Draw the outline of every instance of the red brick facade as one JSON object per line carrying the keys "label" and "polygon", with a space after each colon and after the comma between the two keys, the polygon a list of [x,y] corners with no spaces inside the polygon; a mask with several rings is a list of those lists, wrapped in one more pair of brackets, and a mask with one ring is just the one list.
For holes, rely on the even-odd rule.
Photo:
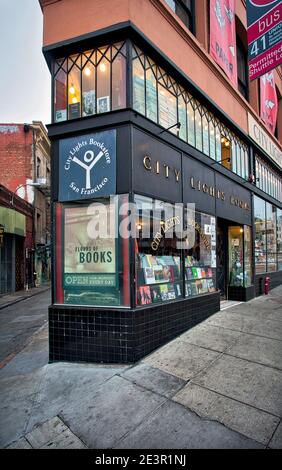
{"label": "red brick facade", "polygon": [[32,148],[33,138],[32,131],[26,132],[24,130],[24,124],[0,124],[0,166],[1,184],[13,192],[17,189],[20,184],[25,184],[27,179],[32,179]]}
{"label": "red brick facade", "polygon": [[[33,263],[38,274],[38,281],[40,282],[41,274],[43,270],[42,266],[45,262],[47,245],[49,247],[50,239],[50,212],[49,193],[48,189],[50,186],[50,143],[48,138],[46,129],[41,122],[33,121],[33,124],[0,123],[0,185],[3,185],[0,192],[6,194],[7,190],[11,191],[11,196],[1,194],[0,204],[23,213],[27,216],[26,223],[26,229],[25,248],[35,251]],[[40,187],[33,186],[43,179],[47,180]],[[18,210],[15,206],[16,201],[21,210]],[[13,198],[13,204],[9,203]],[[25,213],[26,209],[30,212]]]}

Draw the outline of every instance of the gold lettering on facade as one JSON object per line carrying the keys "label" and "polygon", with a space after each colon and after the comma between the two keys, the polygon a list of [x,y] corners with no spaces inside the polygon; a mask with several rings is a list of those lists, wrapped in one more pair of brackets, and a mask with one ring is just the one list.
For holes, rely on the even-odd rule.
{"label": "gold lettering on facade", "polygon": [[175,216],[166,220],[159,230],[155,235],[151,245],[152,250],[156,251],[159,247],[160,243],[164,236],[167,231],[171,228],[181,223],[179,216]]}
{"label": "gold lettering on facade", "polygon": [[[160,174],[161,163],[158,159],[154,162],[150,156],[146,155],[143,159],[143,165],[146,170],[149,171],[153,172],[158,175]],[[175,170],[173,171],[175,179],[177,183],[180,181],[181,175],[181,171],[176,168],[170,168],[169,164],[163,163],[164,172],[164,176],[169,179],[170,171],[171,170]]]}
{"label": "gold lettering on facade", "polygon": [[176,177],[176,181],[179,182],[181,171],[182,170],[178,170],[174,169],[175,177]]}
{"label": "gold lettering on facade", "polygon": [[163,166],[165,169],[165,175],[167,179],[169,176],[169,171],[170,167],[166,164],[164,162]]}
{"label": "gold lettering on facade", "polygon": [[151,163],[151,158],[149,156],[145,156],[143,160],[143,164],[146,169],[150,171],[152,170]]}
{"label": "gold lettering on facade", "polygon": [[[192,175],[190,178],[190,184],[191,188],[202,192],[214,198],[220,199],[222,201],[226,201],[226,195],[224,191],[222,191],[214,186],[211,186],[206,183],[196,179]],[[160,161],[156,159],[155,163],[152,162],[152,158],[146,154],[143,159],[143,164],[144,168],[148,171],[154,172],[159,175],[160,173]],[[250,205],[248,202],[244,201],[237,197],[230,196],[230,204],[245,210],[250,211]],[[180,182],[181,176],[181,170],[177,170],[176,168],[173,168],[176,183]],[[165,178],[169,178],[169,173],[171,169],[167,163],[163,163],[164,173]]]}
{"label": "gold lettering on facade", "polygon": [[189,224],[187,225],[194,227],[197,232],[198,232],[200,236],[203,241],[203,242],[207,249],[210,249],[211,245],[209,240],[202,230],[200,224],[193,219],[188,219],[187,223]]}

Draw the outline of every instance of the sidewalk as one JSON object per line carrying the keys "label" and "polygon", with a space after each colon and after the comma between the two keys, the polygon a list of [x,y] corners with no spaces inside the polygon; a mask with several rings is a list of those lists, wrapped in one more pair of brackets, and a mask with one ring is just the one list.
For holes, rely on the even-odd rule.
{"label": "sidewalk", "polygon": [[282,448],[282,285],[265,296],[222,310],[132,366],[61,363],[47,364],[48,343],[47,339],[48,331],[46,326],[34,335],[28,346],[0,370],[0,446],[12,448],[48,448],[135,449],[250,448]]}
{"label": "sidewalk", "polygon": [[50,289],[50,283],[39,286],[31,288],[28,290],[21,290],[11,294],[7,294],[0,296],[0,310],[21,301],[25,299],[41,293]]}

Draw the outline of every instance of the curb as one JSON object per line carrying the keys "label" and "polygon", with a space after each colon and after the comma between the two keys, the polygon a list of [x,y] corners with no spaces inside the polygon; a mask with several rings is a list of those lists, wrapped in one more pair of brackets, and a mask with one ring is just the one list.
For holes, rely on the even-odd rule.
{"label": "curb", "polygon": [[49,286],[44,289],[40,290],[39,292],[35,292],[30,295],[22,296],[5,304],[0,306],[0,310],[1,310],[17,303],[26,299],[28,299],[32,297],[40,294],[44,292],[45,292],[51,288],[50,286]]}

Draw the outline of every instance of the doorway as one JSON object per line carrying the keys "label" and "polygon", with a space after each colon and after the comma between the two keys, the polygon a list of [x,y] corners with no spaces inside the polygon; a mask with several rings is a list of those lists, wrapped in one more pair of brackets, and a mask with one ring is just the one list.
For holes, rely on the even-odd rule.
{"label": "doorway", "polygon": [[251,273],[251,228],[248,226],[243,226],[239,224],[219,218],[217,218],[217,288],[220,292],[221,300],[228,299],[228,291],[231,288],[239,288],[249,286],[252,278]]}
{"label": "doorway", "polygon": [[217,253],[216,283],[217,288],[220,292],[220,296],[222,300],[227,298],[227,274],[228,252],[228,223],[225,219],[217,218],[217,249],[216,247]]}

